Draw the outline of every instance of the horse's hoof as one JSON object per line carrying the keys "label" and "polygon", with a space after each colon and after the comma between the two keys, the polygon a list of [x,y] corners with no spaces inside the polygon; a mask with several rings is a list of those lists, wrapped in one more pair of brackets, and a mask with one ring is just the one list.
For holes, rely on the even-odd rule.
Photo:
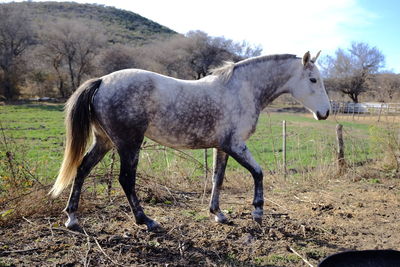
{"label": "horse's hoof", "polygon": [[70,224],[68,224],[68,220],[65,224],[66,228],[72,231],[79,232],[83,233],[83,229],[81,227],[78,223]]}
{"label": "horse's hoof", "polygon": [[263,211],[259,209],[257,209],[252,212],[253,220],[260,225],[262,224]]}
{"label": "horse's hoof", "polygon": [[149,220],[146,224],[148,231],[153,232],[159,232],[163,231],[163,229],[161,225],[155,221],[153,220]]}
{"label": "horse's hoof", "polygon": [[73,212],[70,213],[66,212],[68,217],[68,219],[65,223],[66,228],[70,230],[76,231],[80,231],[82,230],[80,226],[79,225],[77,217],[75,213]]}
{"label": "horse's hoof", "polygon": [[228,224],[229,222],[228,218],[221,212],[218,212],[215,216],[215,221],[218,223],[224,224]]}
{"label": "horse's hoof", "polygon": [[262,225],[262,217],[253,217],[253,220],[260,225]]}

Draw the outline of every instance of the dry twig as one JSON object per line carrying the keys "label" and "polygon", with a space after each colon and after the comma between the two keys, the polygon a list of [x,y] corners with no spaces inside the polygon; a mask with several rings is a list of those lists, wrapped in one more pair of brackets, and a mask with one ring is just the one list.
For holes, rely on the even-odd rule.
{"label": "dry twig", "polygon": [[34,248],[19,250],[3,251],[0,251],[0,254],[5,254],[18,253],[22,253],[31,251],[39,249],[38,247],[36,248]]}
{"label": "dry twig", "polygon": [[288,245],[287,249],[302,259],[308,266],[313,267],[314,267],[308,260],[303,257],[296,251],[291,247],[289,246]]}
{"label": "dry twig", "polygon": [[21,217],[30,224],[35,225],[37,225],[23,216]]}
{"label": "dry twig", "polygon": [[49,227],[52,237],[54,237],[54,233],[52,227],[52,223],[51,225],[50,219],[48,219]]}
{"label": "dry twig", "polygon": [[96,244],[104,256],[114,264],[120,266],[125,266],[116,262],[104,251],[95,237],[92,237],[94,240]]}
{"label": "dry twig", "polygon": [[90,236],[89,236],[84,228],[82,229],[87,237],[87,241],[88,249],[85,255],[84,264],[85,267],[90,265],[90,259],[89,255],[91,248]]}
{"label": "dry twig", "polygon": [[85,236],[85,237],[87,236],[79,232],[77,232],[67,229],[57,227],[53,227],[52,230],[67,232],[74,235]]}

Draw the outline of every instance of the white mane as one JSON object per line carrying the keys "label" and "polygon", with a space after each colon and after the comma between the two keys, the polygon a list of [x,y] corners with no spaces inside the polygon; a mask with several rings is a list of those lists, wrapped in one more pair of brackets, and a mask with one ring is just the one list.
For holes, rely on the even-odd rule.
{"label": "white mane", "polygon": [[296,55],[288,54],[277,54],[279,55],[275,55],[261,56],[243,60],[236,63],[229,61],[225,62],[222,66],[215,68],[211,70],[212,75],[218,76],[223,82],[223,83],[227,83],[229,81],[233,74],[235,69],[237,69],[246,66],[273,60],[278,61],[280,60],[293,59],[297,58]]}

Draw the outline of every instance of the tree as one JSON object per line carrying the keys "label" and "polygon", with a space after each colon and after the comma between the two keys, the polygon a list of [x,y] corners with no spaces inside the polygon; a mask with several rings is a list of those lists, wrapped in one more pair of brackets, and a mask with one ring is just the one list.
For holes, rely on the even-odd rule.
{"label": "tree", "polygon": [[103,51],[100,57],[99,64],[101,68],[101,74],[107,74],[119,70],[131,68],[135,68],[139,67],[138,62],[137,56],[136,49],[126,45],[118,44],[114,44]]}
{"label": "tree", "polygon": [[400,97],[400,74],[396,74],[388,72],[384,73],[380,73],[376,75],[375,76],[373,82],[375,90],[375,93],[379,99],[378,100],[383,102],[388,101],[392,101],[397,97],[395,96]]}
{"label": "tree", "polygon": [[346,50],[340,48],[335,51],[335,56],[328,56],[325,63],[325,74],[327,77],[326,85],[328,89],[341,91],[342,93],[346,94],[351,98],[353,102],[358,103],[360,94],[367,91],[371,90],[371,81],[374,74],[378,73],[380,69],[384,66],[384,55],[375,47],[370,47],[368,44],[360,42],[353,42],[350,48]]}
{"label": "tree", "polygon": [[185,36],[188,38],[189,42],[187,49],[188,54],[190,54],[189,62],[192,69],[196,74],[198,79],[207,75],[209,70],[220,65],[225,61],[231,60],[232,61],[238,61],[250,57],[260,55],[262,50],[260,47],[251,47],[247,42],[237,43],[232,40],[221,37],[211,37],[201,31],[191,31]]}
{"label": "tree", "polygon": [[18,79],[21,70],[19,63],[25,51],[34,42],[34,32],[31,26],[30,18],[27,12],[24,8],[18,8],[13,5],[6,5],[0,4],[0,68],[2,72],[1,86],[6,99],[11,99],[18,93],[17,87],[21,79]]}
{"label": "tree", "polygon": [[216,66],[220,64],[225,60],[229,60],[230,56],[229,52],[223,38],[215,38],[209,37],[206,33],[199,31],[194,31],[187,33],[186,37],[190,40],[188,48],[190,56],[189,61],[192,70],[196,73],[197,79],[204,77],[208,74],[209,69]]}
{"label": "tree", "polygon": [[177,35],[167,40],[162,40],[140,49],[141,57],[146,59],[146,62],[138,63],[141,67],[168,75],[180,78],[193,79],[199,79],[209,74],[211,69],[220,65],[225,61],[238,61],[245,58],[258,55],[262,52],[260,47],[254,47],[245,42],[237,43],[229,39],[222,37],[212,37],[201,31],[188,32],[187,36]]}
{"label": "tree", "polygon": [[[62,19],[49,26],[42,32],[41,37],[45,49],[43,53],[51,63],[59,79],[59,89],[62,97],[66,97],[76,89],[81,83],[84,75],[88,75],[93,69],[93,61],[98,51],[105,43],[105,39],[98,26],[90,23],[82,23],[82,21],[71,21]],[[69,86],[65,87],[66,82],[64,78],[66,73],[69,80]]]}

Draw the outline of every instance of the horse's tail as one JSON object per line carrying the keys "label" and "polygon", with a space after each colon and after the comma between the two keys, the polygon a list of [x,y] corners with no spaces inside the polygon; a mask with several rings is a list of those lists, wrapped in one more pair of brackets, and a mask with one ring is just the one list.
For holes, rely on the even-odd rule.
{"label": "horse's tail", "polygon": [[96,91],[99,87],[102,81],[100,78],[89,80],[80,86],[73,94],[66,103],[65,108],[66,116],[65,120],[66,128],[66,143],[63,161],[57,178],[52,188],[49,193],[54,197],[58,196],[74,179],[77,173],[78,167],[82,161],[92,129],[93,116],[91,112],[91,101]]}

